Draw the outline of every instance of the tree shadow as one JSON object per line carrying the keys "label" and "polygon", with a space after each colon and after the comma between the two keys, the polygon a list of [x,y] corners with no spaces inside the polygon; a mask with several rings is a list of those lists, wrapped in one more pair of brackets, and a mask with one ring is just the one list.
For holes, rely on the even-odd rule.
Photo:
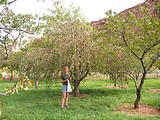
{"label": "tree shadow", "polygon": [[117,95],[115,96],[120,95],[123,93],[126,93],[126,91],[121,89],[112,89],[108,88],[110,89],[104,88],[106,89],[102,88],[98,88],[100,89],[84,89],[80,90],[80,94],[88,94],[92,96],[114,96]]}
{"label": "tree shadow", "polygon": [[[62,97],[61,88],[53,89],[49,89],[45,88],[47,89],[36,89],[25,91],[24,90],[18,94],[11,96],[8,97],[12,97],[12,100],[18,102],[23,102],[21,103],[28,102],[26,103],[33,102],[37,102],[37,103],[41,101],[57,101],[61,100]],[[83,88],[81,89],[80,90],[80,94],[85,94],[86,96],[84,97],[90,96],[94,97],[95,96],[99,96],[97,97],[104,96],[108,96],[112,97],[114,96],[118,97],[122,95],[123,94],[133,93],[133,90],[118,89],[112,88],[93,88],[95,89],[91,88],[92,89],[87,88]],[[70,94],[73,95],[73,92]]]}
{"label": "tree shadow", "polygon": [[8,96],[13,98],[11,99],[14,100],[16,102],[23,102],[21,103],[27,102],[25,103],[34,102],[47,101],[47,100],[49,101],[51,99],[56,100],[54,99],[59,99],[57,98],[61,97],[61,90],[57,89],[56,90],[50,89],[46,89],[42,90],[38,89],[32,89],[34,90],[23,91],[25,90],[21,91],[20,90],[20,94],[16,94],[12,96]]}

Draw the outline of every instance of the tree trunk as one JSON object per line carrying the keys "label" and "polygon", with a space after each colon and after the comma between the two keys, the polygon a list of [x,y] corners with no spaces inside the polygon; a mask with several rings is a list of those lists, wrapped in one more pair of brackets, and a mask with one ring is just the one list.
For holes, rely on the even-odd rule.
{"label": "tree trunk", "polygon": [[141,90],[139,89],[137,89],[136,92],[137,97],[135,102],[134,105],[134,109],[138,109],[139,108],[139,104],[141,96]]}
{"label": "tree trunk", "polygon": [[143,73],[143,75],[141,79],[140,85],[139,86],[136,90],[136,94],[137,96],[136,100],[134,104],[134,109],[138,109],[139,108],[139,104],[141,97],[141,90],[144,82],[145,76],[146,78],[146,73]]}
{"label": "tree trunk", "polygon": [[83,76],[80,70],[80,74],[77,75],[76,72],[76,70],[74,70],[74,95],[75,97],[79,96],[79,86],[81,81],[88,75],[89,71],[88,68],[85,73],[84,72]]}
{"label": "tree trunk", "polygon": [[10,81],[14,80],[13,79],[13,71],[11,69],[10,73],[11,71]]}
{"label": "tree trunk", "polygon": [[75,79],[74,86],[74,95],[75,97],[79,96],[79,82],[76,80]]}
{"label": "tree trunk", "polygon": [[38,80],[36,80],[36,88],[38,88]]}
{"label": "tree trunk", "polygon": [[117,85],[117,83],[115,79],[114,81],[114,87],[118,86]]}

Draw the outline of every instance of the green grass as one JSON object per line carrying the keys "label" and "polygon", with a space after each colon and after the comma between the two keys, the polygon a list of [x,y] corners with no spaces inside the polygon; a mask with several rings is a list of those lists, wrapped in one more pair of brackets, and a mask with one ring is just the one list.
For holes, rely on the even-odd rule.
{"label": "green grass", "polygon": [[[89,95],[83,98],[76,97],[78,98],[72,97],[74,98],[69,99],[69,107],[62,110],[60,109],[61,95],[61,84],[59,83],[54,84],[50,89],[45,88],[46,85],[44,83],[40,83],[40,89],[34,89],[26,91],[22,90],[20,94],[16,94],[8,96],[0,96],[0,101],[4,103],[4,107],[2,111],[2,115],[1,119],[6,120],[152,120],[160,120],[160,116],[150,117],[134,116],[130,116],[126,114],[119,113],[115,113],[113,109],[114,106],[117,106],[122,103],[129,103],[133,104],[136,96],[135,93],[134,83],[130,82],[130,87],[125,89],[103,88],[103,86],[112,85],[109,81],[103,80],[89,80],[81,84],[80,89],[80,93],[87,94]],[[160,93],[149,93],[145,91],[148,89],[160,89],[160,80],[156,79],[147,79],[144,84],[142,92],[141,104],[148,104],[159,109],[160,107]],[[6,86],[12,86],[15,82],[10,83],[7,81],[0,81],[1,93],[3,88]]]}

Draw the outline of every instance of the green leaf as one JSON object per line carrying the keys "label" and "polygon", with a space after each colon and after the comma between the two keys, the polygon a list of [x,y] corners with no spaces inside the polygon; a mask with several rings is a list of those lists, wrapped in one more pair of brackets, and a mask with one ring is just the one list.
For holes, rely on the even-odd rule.
{"label": "green leaf", "polygon": [[21,81],[23,81],[23,80],[25,77],[26,76],[22,76],[18,79]]}
{"label": "green leaf", "polygon": [[2,77],[2,73],[0,73],[0,80]]}
{"label": "green leaf", "polygon": [[0,5],[3,4],[8,4],[8,0],[0,0]]}
{"label": "green leaf", "polygon": [[9,87],[7,86],[5,89],[6,93],[7,92],[9,91]]}
{"label": "green leaf", "polygon": [[19,93],[18,92],[19,82],[17,83],[15,88],[17,88],[15,90],[18,95]]}
{"label": "green leaf", "polygon": [[29,84],[30,82],[32,87],[34,85],[34,81],[33,80],[29,80]]}
{"label": "green leaf", "polygon": [[2,108],[4,108],[4,105],[1,101],[0,103]]}
{"label": "green leaf", "polygon": [[29,87],[25,86],[24,89],[25,90],[29,90]]}
{"label": "green leaf", "polygon": [[11,94],[12,96],[15,92],[15,88],[14,90],[12,90]]}

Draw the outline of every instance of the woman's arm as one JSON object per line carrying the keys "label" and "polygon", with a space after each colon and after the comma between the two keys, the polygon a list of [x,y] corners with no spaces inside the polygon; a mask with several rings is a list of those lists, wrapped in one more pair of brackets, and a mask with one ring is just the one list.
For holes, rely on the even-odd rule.
{"label": "woman's arm", "polygon": [[61,83],[69,81],[67,80],[69,79],[66,80],[60,79],[60,81]]}
{"label": "woman's arm", "polygon": [[63,83],[63,81],[64,80],[60,79],[60,82]]}

